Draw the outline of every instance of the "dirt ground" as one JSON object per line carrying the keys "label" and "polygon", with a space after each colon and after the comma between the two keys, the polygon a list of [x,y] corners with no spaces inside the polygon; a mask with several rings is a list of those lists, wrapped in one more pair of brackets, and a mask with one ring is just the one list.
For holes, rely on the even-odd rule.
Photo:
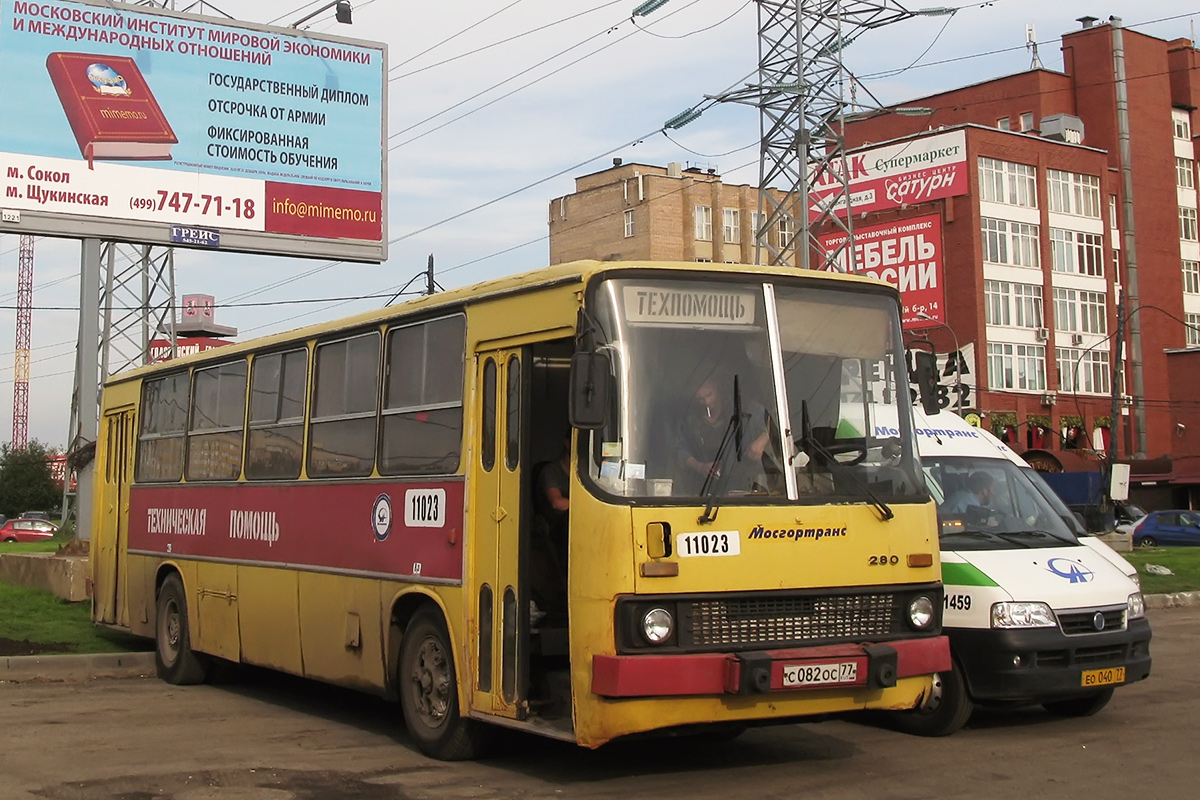
{"label": "dirt ground", "polygon": [[21,656],[62,653],[67,653],[71,651],[71,646],[66,643],[53,642],[49,643],[35,643],[28,640],[17,640],[0,637],[0,657]]}

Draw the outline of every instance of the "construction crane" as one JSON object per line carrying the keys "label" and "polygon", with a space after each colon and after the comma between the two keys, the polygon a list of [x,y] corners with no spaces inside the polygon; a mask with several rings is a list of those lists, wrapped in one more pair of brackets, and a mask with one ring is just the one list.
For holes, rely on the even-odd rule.
{"label": "construction crane", "polygon": [[23,235],[20,239],[14,362],[13,409],[11,446],[12,450],[24,450],[28,445],[28,410],[32,299],[34,256],[34,237]]}

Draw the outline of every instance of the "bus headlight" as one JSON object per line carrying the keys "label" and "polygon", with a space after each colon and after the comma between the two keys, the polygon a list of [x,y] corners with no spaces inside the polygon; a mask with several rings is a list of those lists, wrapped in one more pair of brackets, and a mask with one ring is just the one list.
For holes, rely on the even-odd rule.
{"label": "bus headlight", "polygon": [[1127,605],[1127,620],[1139,619],[1145,616],[1145,603],[1143,595],[1138,591],[1128,596]]}
{"label": "bus headlight", "polygon": [[908,602],[908,617],[909,623],[914,629],[923,630],[930,628],[935,620],[935,609],[933,601],[927,596],[921,595]]}
{"label": "bus headlight", "polygon": [[1023,628],[1054,627],[1057,623],[1054,615],[1048,604],[1037,602],[1001,602],[993,605],[991,611],[991,627],[1008,629],[1013,628]]}
{"label": "bus headlight", "polygon": [[662,644],[670,639],[673,631],[673,618],[669,611],[660,607],[655,607],[645,613],[641,622],[642,634],[646,641],[651,644]]}

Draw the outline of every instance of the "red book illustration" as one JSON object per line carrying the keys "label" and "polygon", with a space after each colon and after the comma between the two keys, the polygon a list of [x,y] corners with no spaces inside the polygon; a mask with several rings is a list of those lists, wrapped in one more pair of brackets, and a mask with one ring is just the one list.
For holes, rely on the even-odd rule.
{"label": "red book illustration", "polygon": [[170,160],[172,147],[178,140],[133,59],[125,56],[56,52],[47,56],[47,68],[83,155],[91,166],[94,159],[151,160]]}

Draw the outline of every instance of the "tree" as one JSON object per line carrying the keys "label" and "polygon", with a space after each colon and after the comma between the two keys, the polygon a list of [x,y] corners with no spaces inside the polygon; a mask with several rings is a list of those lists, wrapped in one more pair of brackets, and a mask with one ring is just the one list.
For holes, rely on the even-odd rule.
{"label": "tree", "polygon": [[0,512],[10,517],[31,510],[48,510],[59,506],[61,499],[61,489],[51,476],[50,459],[55,453],[37,440],[31,440],[25,449],[14,449],[7,443],[0,446]]}

